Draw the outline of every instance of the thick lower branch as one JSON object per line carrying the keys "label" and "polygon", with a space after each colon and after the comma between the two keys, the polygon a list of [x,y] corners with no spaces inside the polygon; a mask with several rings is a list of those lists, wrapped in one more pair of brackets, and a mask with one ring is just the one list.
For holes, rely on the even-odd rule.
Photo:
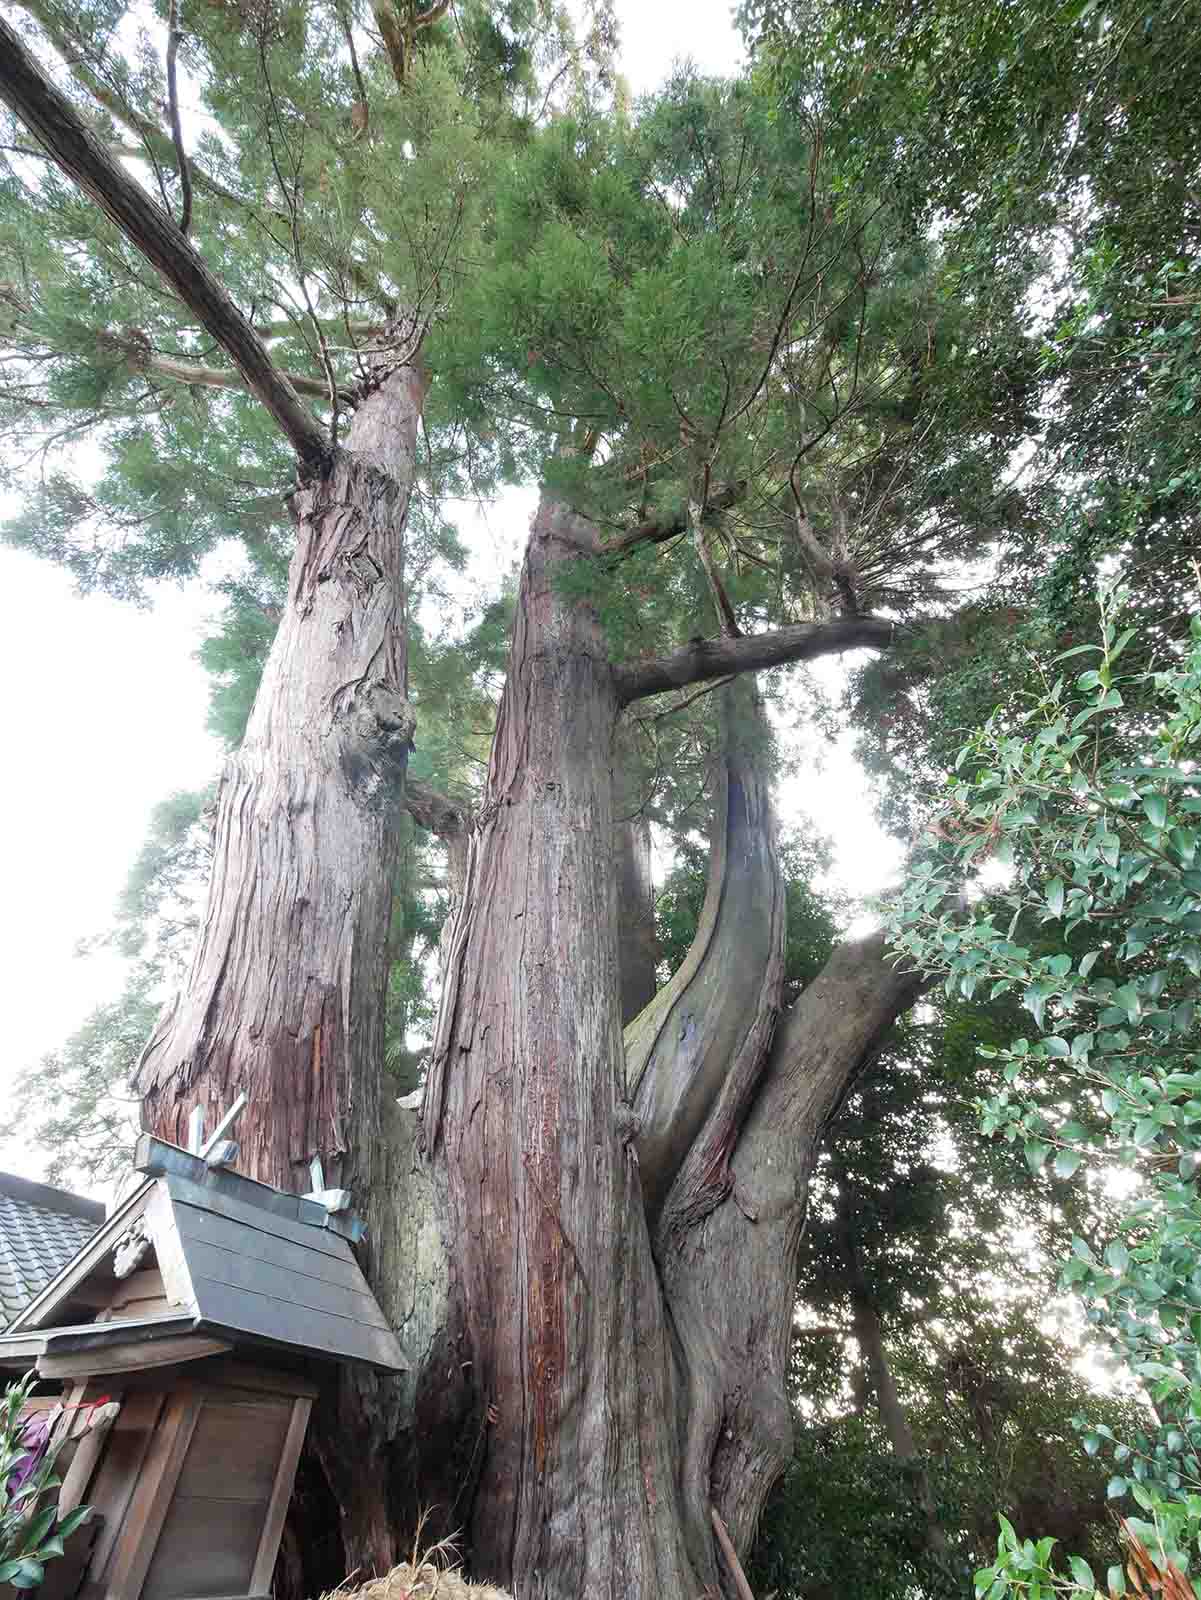
{"label": "thick lower branch", "polygon": [[721,713],[725,753],[718,768],[707,894],[692,947],[671,981],[626,1031],[628,1090],[639,1124],[637,1148],[648,1213],[653,1226],[670,1193],[665,1225],[682,1226],[719,1202],[728,1184],[728,1160],[765,1060],[780,1003],[784,944],[784,896],[765,764],[770,738],[753,684],[743,682],[722,690]]}
{"label": "thick lower branch", "polygon": [[857,648],[887,649],[893,641],[897,625],[881,617],[844,617],[830,622],[797,624],[757,635],[696,641],[675,654],[653,660],[634,662],[615,670],[619,700],[623,706],[641,698],[718,677],[809,660]]}
{"label": "thick lower branch", "polygon": [[322,468],[329,454],[327,437],[288,381],[275,366],[262,340],[174,223],[114,160],[68,99],[54,86],[8,22],[0,17],[0,97],[41,141],[57,165],[83,190],[160,273],[229,355],[250,389],[277,422],[307,469]]}

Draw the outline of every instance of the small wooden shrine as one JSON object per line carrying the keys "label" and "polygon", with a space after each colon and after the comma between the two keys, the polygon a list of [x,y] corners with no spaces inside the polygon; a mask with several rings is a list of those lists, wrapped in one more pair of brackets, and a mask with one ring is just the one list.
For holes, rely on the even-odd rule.
{"label": "small wooden shrine", "polygon": [[244,1600],[267,1596],[317,1382],[330,1363],[359,1363],[389,1372],[407,1365],[350,1249],[361,1228],[340,1194],[302,1197],[261,1185],[199,1155],[143,1135],[134,1164],[142,1181],[0,1338],[0,1369],[36,1372],[48,1391],[60,1387],[68,1435],[101,1398],[120,1405],[112,1425],[70,1439],[59,1459],[61,1510],[88,1503],[95,1511],[64,1558],[50,1564],[42,1590],[45,1600]]}

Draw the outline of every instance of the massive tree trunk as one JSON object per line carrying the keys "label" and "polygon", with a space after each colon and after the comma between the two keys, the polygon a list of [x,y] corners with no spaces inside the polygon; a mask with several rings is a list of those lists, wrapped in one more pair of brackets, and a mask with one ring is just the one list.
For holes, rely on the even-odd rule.
{"label": "massive tree trunk", "polygon": [[695,1591],[676,1512],[670,1351],[643,1212],[624,1086],[613,861],[612,743],[618,699],[597,622],[585,606],[568,603],[554,589],[554,567],[598,543],[592,525],[548,498],[538,511],[522,573],[510,663],[463,907],[458,920],[424,1111],[426,1138],[450,1190],[462,1314],[468,1331],[477,1408],[488,1429],[470,1524],[475,1567],[530,1597],[687,1595]]}
{"label": "massive tree trunk", "polygon": [[345,1180],[370,1195],[381,1089],[383,996],[404,771],[414,723],[407,699],[403,547],[423,382],[418,369],[407,365],[392,372],[356,412],[344,451],[294,493],[297,533],[287,601],[242,745],[227,761],[218,800],[212,893],[191,971],[180,995],[163,1011],[138,1069],[146,1126],[182,1144],[192,1105],[204,1105],[210,1121],[244,1089],[250,1100],[238,1123],[241,1170],[288,1189],[306,1188],[309,1160],[321,1156],[331,1185]]}

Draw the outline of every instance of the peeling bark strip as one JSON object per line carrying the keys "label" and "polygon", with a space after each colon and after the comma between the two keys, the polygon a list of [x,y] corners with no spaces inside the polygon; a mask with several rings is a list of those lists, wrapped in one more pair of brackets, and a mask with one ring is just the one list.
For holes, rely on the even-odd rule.
{"label": "peeling bark strip", "polygon": [[174,222],[120,166],[30,54],[10,24],[0,16],[0,97],[42,143],[50,156],[160,272],[213,337],[223,346],[252,392],[274,418],[307,469],[321,468],[330,450],[324,432],[273,363],[265,345]]}
{"label": "peeling bark strip", "polygon": [[618,706],[595,616],[555,592],[554,567],[597,543],[590,523],[545,498],[534,523],[521,580],[509,669],[493,750],[487,795],[473,842],[469,889],[459,918],[424,1108],[426,1135],[447,1178],[478,1405],[491,1418],[470,1528],[475,1569],[527,1599],[576,1595],[592,1600],[656,1600],[703,1591],[683,1548],[675,1487],[674,1418],[668,1345],[634,1162],[620,1135],[619,1100],[623,1072],[613,871],[612,739]]}
{"label": "peeling bark strip", "polygon": [[[161,1016],[138,1067],[146,1127],[182,1143],[188,1112],[197,1098],[215,1112],[245,1088],[251,1101],[239,1124],[243,1171],[290,1190],[304,1180],[307,1160],[321,1154],[330,1181],[370,1192],[382,1069],[382,1000],[403,775],[414,721],[407,703],[403,544],[423,384],[414,368],[398,369],[363,403],[331,471],[298,490],[292,501],[299,537],[290,572],[288,598],[242,746],[227,762],[219,797],[212,893],[196,954],[182,994]],[[354,1155],[339,1178],[342,1156]]]}

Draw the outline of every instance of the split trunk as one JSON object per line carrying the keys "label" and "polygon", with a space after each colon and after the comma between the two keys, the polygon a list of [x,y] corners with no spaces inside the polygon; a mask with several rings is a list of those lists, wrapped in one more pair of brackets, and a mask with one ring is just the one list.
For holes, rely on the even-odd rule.
{"label": "split trunk", "polygon": [[[303,499],[293,595],[244,748],[226,776],[218,828],[224,863],[190,986],[147,1048],[148,1104],[156,1125],[175,1135],[197,1095],[216,1106],[247,1086],[265,1108],[253,1121],[246,1171],[294,1187],[314,1152],[355,1189],[370,1222],[369,1274],[406,1347],[414,1369],[398,1382],[352,1379],[323,1403],[321,1456],[341,1511],[345,1565],[379,1571],[404,1552],[420,1511],[434,1511],[430,1533],[462,1527],[472,1568],[527,1600],[608,1600],[729,1593],[730,1569],[713,1536],[714,1509],[745,1554],[766,1495],[790,1455],[793,1422],[785,1388],[797,1256],[809,1181],[822,1132],[854,1077],[915,990],[887,964],[879,939],[845,946],[782,1021],[779,1016],[785,909],[752,685],[727,686],[708,894],[695,945],[678,974],[622,1032],[622,978],[635,964],[624,920],[643,898],[626,881],[615,750],[624,687],[588,605],[565,599],[555,569],[599,545],[592,525],[563,504],[544,497],[529,539],[485,800],[471,826],[459,908],[445,943],[445,991],[421,1114],[398,1107],[382,1090],[377,1017],[396,810],[408,732],[401,667],[391,667],[396,700],[370,689],[374,665],[401,660],[403,598],[394,592],[387,626],[370,643],[366,612],[382,565],[358,535],[316,567],[308,546],[336,548],[328,528],[349,490],[319,486]],[[325,662],[304,712],[287,710],[311,660]],[[323,875],[320,894],[295,862],[309,839]],[[333,657],[348,638],[365,641],[355,673]],[[329,712],[352,677],[349,727]],[[295,642],[337,595],[341,602],[301,648]],[[321,856],[324,819],[346,844]],[[370,498],[355,507],[355,526],[376,526]],[[301,741],[281,763],[290,728]]]}

